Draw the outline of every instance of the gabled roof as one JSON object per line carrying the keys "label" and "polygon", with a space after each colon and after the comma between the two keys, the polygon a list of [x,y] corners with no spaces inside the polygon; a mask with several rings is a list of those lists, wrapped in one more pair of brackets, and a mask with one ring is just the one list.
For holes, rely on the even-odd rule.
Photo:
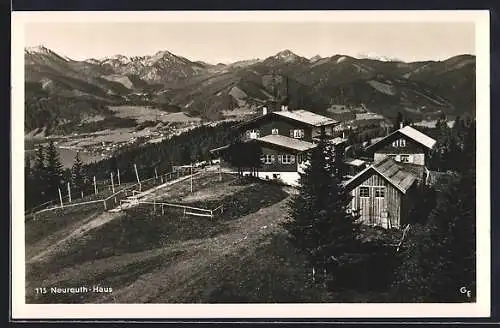
{"label": "gabled roof", "polygon": [[255,139],[252,139],[257,141],[271,144],[298,151],[304,151],[309,150],[316,147],[316,144],[315,144],[301,140],[280,135],[271,135],[273,134]]}
{"label": "gabled roof", "polygon": [[436,140],[410,126],[406,126],[392,133],[371,145],[367,148],[368,150],[376,147],[388,139],[390,139],[396,134],[401,134],[407,137],[424,146],[429,149],[433,148],[436,142]]}
{"label": "gabled roof", "polygon": [[370,171],[377,173],[385,179],[392,185],[403,193],[405,194],[418,178],[415,174],[408,169],[404,164],[399,163],[388,157],[366,168],[349,180],[345,182],[345,187],[348,188],[349,186],[353,189],[360,183],[364,181],[360,178]]}
{"label": "gabled roof", "polygon": [[279,111],[273,112],[273,114],[288,118],[297,121],[305,123],[314,126],[318,127],[327,125],[336,124],[339,122],[335,120],[322,115],[317,114],[306,110],[300,109],[295,110]]}

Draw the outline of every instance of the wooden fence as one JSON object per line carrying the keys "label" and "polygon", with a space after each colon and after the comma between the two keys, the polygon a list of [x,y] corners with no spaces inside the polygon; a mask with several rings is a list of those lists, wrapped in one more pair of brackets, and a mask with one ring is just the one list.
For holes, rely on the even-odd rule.
{"label": "wooden fence", "polygon": [[[222,205],[221,205],[214,209],[207,209],[190,206],[187,205],[170,203],[153,201],[153,202],[142,201],[138,201],[134,204],[141,205],[145,205],[152,208],[154,212],[161,211],[162,215],[166,214],[165,213],[165,208],[174,208],[182,210],[183,215],[188,215],[214,218],[217,214],[222,214],[224,210]],[[121,200],[121,206],[129,201]]]}
{"label": "wooden fence", "polygon": [[[25,219],[31,219],[35,220],[37,215],[41,213],[69,207],[82,206],[98,203],[102,203],[104,210],[109,210],[120,205],[122,200],[127,197],[136,195],[143,191],[187,175],[185,174],[191,171],[176,171],[152,177],[134,184],[120,187],[118,186],[114,187],[115,192],[109,195],[109,192],[103,194],[108,194],[109,196],[105,197],[101,194],[91,195],[86,199],[70,200],[69,196],[62,197],[58,200],[53,200],[40,205],[25,214]],[[192,175],[200,174],[198,172]],[[117,192],[116,189],[120,189]]]}

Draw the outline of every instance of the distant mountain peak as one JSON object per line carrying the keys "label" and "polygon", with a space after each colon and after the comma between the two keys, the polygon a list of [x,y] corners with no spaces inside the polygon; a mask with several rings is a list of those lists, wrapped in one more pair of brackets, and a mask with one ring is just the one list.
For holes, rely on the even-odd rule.
{"label": "distant mountain peak", "polygon": [[38,46],[25,47],[25,54],[31,54],[31,55],[35,54],[42,55],[54,58],[54,57],[66,61],[71,61],[68,57],[62,56],[58,54],[46,47],[42,45],[36,45]]}
{"label": "distant mountain peak", "polygon": [[311,63],[312,62],[315,62],[322,59],[323,58],[319,55],[316,55],[314,56],[309,59]]}
{"label": "distant mountain peak", "polygon": [[26,46],[25,51],[29,52],[38,53],[51,53],[52,51],[44,46],[42,45],[35,45],[37,46],[33,46],[27,47]]}
{"label": "distant mountain peak", "polygon": [[357,55],[357,58],[362,59],[370,59],[377,60],[385,62],[401,62],[401,60],[397,58],[393,57],[386,56],[378,54],[373,52],[368,52],[370,53],[361,53]]}
{"label": "distant mountain peak", "polygon": [[299,60],[301,57],[294,53],[290,50],[286,49],[277,53],[276,55],[272,56],[272,58],[282,61],[287,62],[293,62]]}

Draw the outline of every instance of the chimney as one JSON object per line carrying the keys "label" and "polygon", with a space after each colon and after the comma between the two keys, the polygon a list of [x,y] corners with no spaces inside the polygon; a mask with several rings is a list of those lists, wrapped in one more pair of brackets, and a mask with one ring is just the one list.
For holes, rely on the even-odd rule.
{"label": "chimney", "polygon": [[262,109],[262,113],[263,115],[267,115],[268,114],[268,110],[266,106],[263,106]]}
{"label": "chimney", "polygon": [[342,134],[342,139],[345,139],[345,131],[343,131]]}
{"label": "chimney", "polygon": [[400,122],[400,129],[403,128],[403,122]]}

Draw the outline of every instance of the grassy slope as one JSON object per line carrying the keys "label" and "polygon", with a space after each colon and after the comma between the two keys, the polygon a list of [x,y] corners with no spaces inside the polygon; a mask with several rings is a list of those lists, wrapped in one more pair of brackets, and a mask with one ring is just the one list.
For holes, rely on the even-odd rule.
{"label": "grassy slope", "polygon": [[[285,217],[288,198],[287,188],[265,182],[241,181],[230,175],[223,175],[220,182],[217,173],[206,173],[194,180],[194,193],[190,194],[190,180],[165,188],[163,195],[157,193],[150,196],[158,201],[164,197],[171,202],[188,204],[205,208],[211,208],[224,203],[224,213],[212,219],[203,217],[183,216],[179,210],[166,209],[163,216],[158,206],[154,213],[151,206],[138,207],[119,213],[100,213],[97,209],[59,217],[60,227],[36,230],[47,237],[27,236],[27,249],[31,248],[31,255],[40,251],[41,239],[49,249],[35,261],[28,261],[26,293],[28,303],[114,303],[237,303],[350,302],[379,302],[384,300],[386,288],[344,288],[331,293],[311,284],[311,273],[306,268],[304,259],[289,243],[279,223]],[[101,286],[114,289],[112,293],[55,294],[36,295],[33,288],[38,286],[55,287]],[[387,263],[375,257],[364,262],[352,274],[363,272],[355,281],[379,281],[377,268],[383,271]],[[62,243],[56,241],[69,235],[74,236]]]}
{"label": "grassy slope", "polygon": [[[309,295],[292,286],[304,286],[305,275],[297,257],[288,252],[292,249],[279,246],[285,241],[280,237],[273,237],[275,233],[281,234],[277,223],[284,214],[287,196],[280,186],[254,183],[239,185],[229,178],[219,183],[236,188],[233,193],[222,198],[226,208],[224,215],[213,220],[197,217],[181,216],[177,211],[167,210],[163,217],[159,211],[151,214],[151,209],[137,208],[98,227],[89,230],[69,244],[39,261],[27,265],[27,302],[34,302],[200,302],[215,302],[233,298],[267,301],[304,301]],[[97,285],[114,288],[112,294],[106,294],[36,295],[32,292],[34,284],[48,286],[90,286]],[[214,200],[196,197],[196,205],[209,206]],[[229,277],[234,277],[231,281],[241,280],[242,288],[226,289],[230,284]],[[209,186],[213,187],[217,183],[212,176]],[[277,261],[289,264],[275,268]],[[201,193],[208,187],[199,186],[197,191]],[[260,284],[259,291],[256,295],[254,284]],[[90,220],[89,216],[84,217],[83,212],[80,220]],[[185,203],[193,203],[191,198],[185,198]]]}

